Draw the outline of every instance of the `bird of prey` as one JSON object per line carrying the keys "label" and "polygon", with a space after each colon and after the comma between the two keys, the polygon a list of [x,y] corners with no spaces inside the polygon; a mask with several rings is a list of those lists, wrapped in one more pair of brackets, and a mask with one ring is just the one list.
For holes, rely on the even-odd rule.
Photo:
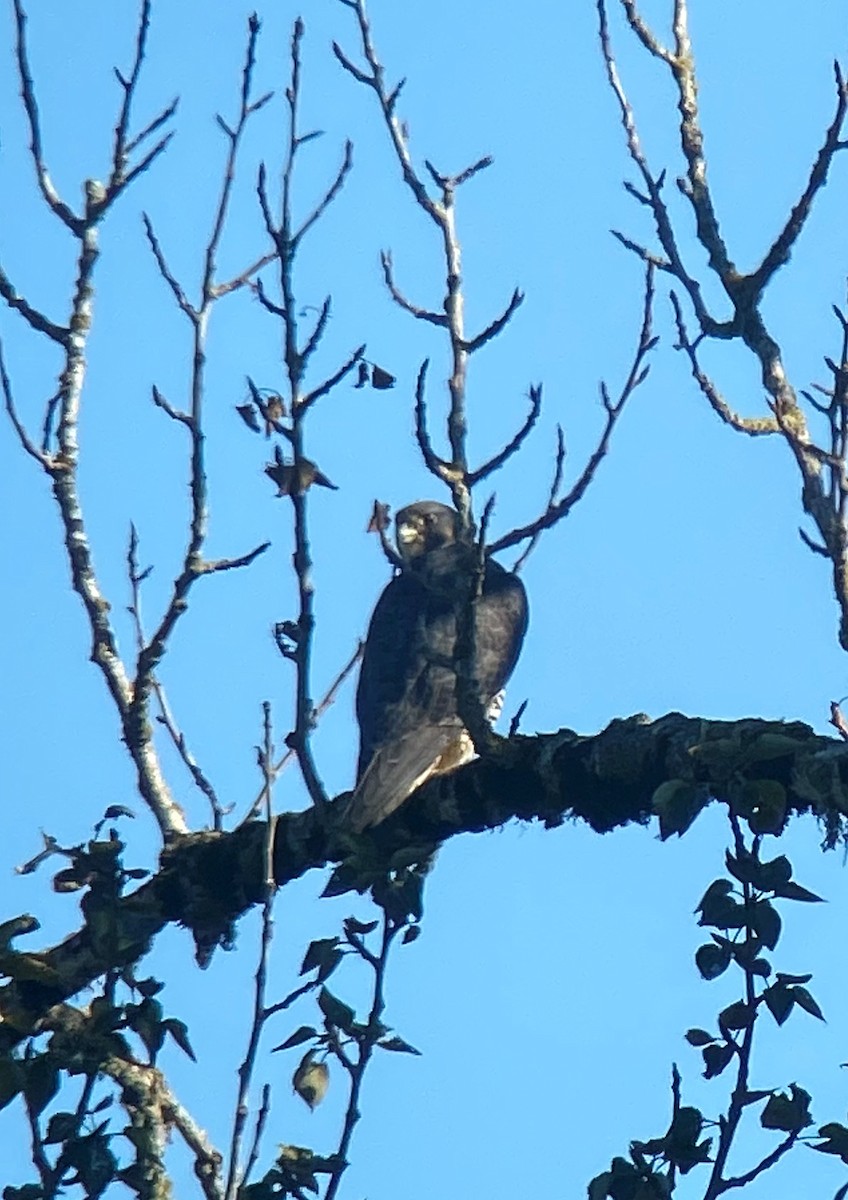
{"label": "bird of prey", "polygon": [[[454,769],[473,757],[473,746],[458,714],[455,661],[457,611],[468,595],[469,575],[474,568],[476,549],[458,541],[457,514],[444,504],[420,500],[402,509],[396,516],[397,543],[403,567],[381,594],[370,622],[357,691],[356,710],[361,734],[357,781],[347,818],[357,833],[386,819],[428,778]],[[527,598],[519,578],[488,558],[475,611],[475,673],[482,703],[489,710],[515,667],[527,626]]]}

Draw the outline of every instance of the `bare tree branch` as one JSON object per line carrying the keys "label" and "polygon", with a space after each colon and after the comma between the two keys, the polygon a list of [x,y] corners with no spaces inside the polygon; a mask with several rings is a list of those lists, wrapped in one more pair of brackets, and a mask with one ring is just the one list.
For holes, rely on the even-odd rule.
{"label": "bare tree branch", "polygon": [[[840,610],[839,642],[848,651],[848,527],[844,489],[845,462],[839,463],[839,437],[830,453],[813,443],[805,413],[786,374],[781,347],[767,326],[761,310],[762,293],[786,259],[802,230],[837,152],[848,145],[841,135],[848,111],[848,91],[840,69],[836,68],[837,108],[801,196],[755,273],[739,273],[723,239],[709,184],[698,104],[698,83],[689,32],[687,0],[674,0],[674,53],[659,45],[647,29],[632,0],[622,0],[628,24],[648,51],[667,65],[678,93],[678,129],[687,172],[680,185],[694,215],[697,238],[708,257],[709,268],[719,281],[734,308],[731,321],[716,322],[706,310],[698,284],[682,265],[667,209],[639,145],[634,118],[617,73],[610,46],[605,0],[597,0],[601,43],[610,84],[618,100],[631,158],[641,172],[647,195],[633,194],[650,206],[665,260],[655,260],[681,283],[691,301],[700,327],[700,338],[689,340],[678,298],[673,297],[680,349],[687,354],[692,372],[703,394],[720,417],[735,429],[752,435],[779,430],[793,455],[801,477],[802,506],[816,526],[832,566],[835,591]],[[697,351],[702,337],[740,340],[757,360],[773,421],[740,417],[728,405],[698,363]],[[644,257],[654,258],[640,247],[633,247]]]}
{"label": "bare tree branch", "polygon": [[271,543],[267,540],[240,557],[204,561],[198,564],[197,571],[199,575],[213,574],[219,572],[242,568],[251,565],[253,561],[270,548]]}
{"label": "bare tree branch", "polygon": [[430,361],[425,359],[419,370],[416,387],[415,426],[416,438],[426,467],[436,478],[445,479],[447,464],[434,452],[427,427],[426,403],[425,394],[426,376]]}
{"label": "bare tree branch", "polygon": [[678,347],[684,351],[689,359],[693,377],[711,406],[724,422],[734,429],[752,436],[759,436],[779,432],[779,425],[774,417],[743,417],[731,409],[713,381],[701,368],[697,352],[697,345],[692,343],[688,335],[681,305],[676,293],[672,289],[670,296],[673,307],[678,336]]}
{"label": "bare tree branch", "polygon": [[34,331],[45,335],[61,346],[66,346],[70,331],[66,328],[56,325],[19,295],[6,274],[0,266],[0,294],[10,308],[20,313]]}
{"label": "bare tree branch", "polygon": [[348,375],[362,358],[365,352],[364,344],[355,349],[346,361],[340,366],[336,372],[302,398],[299,407],[301,413],[308,411],[316,401],[331,391]]}
{"label": "bare tree branch", "polygon": [[[719,803],[745,780],[773,779],[785,788],[787,821],[793,814],[812,814],[822,823],[825,847],[842,844],[848,831],[845,796],[848,788],[848,745],[840,738],[824,737],[803,724],[747,719],[734,722],[707,721],[673,713],[652,722],[643,715],[615,721],[599,734],[584,737],[570,730],[514,739],[510,760],[498,765],[480,759],[425,785],[373,833],[386,857],[411,845],[437,845],[458,834],[494,829],[512,819],[537,820],[550,827],[575,819],[602,833],[629,823],[648,825],[652,819],[652,797],[662,782],[684,778]],[[6,957],[6,970],[20,965],[21,975],[0,986],[0,1049],[9,1050],[41,1027],[45,1014],[104,974],[133,962],[149,949],[151,939],[171,921],[196,922],[198,899],[209,886],[220,901],[220,880],[225,872],[234,921],[248,905],[262,903],[267,870],[265,826],[250,821],[230,833],[195,835],[168,849],[158,874],[118,902],[114,920],[126,936],[117,951],[88,924],[51,949]],[[310,809],[277,817],[274,832],[274,878],[278,887],[348,855],[332,818],[342,824],[350,793],[337,797],[329,815]],[[740,746],[738,767],[719,755],[717,773],[709,769],[711,747]],[[814,798],[804,782],[818,780]]]}
{"label": "bare tree branch", "polygon": [[848,108],[848,88],[837,61],[834,66],[837,95],[837,108],[832,122],[827,131],[824,143],[812,167],[808,181],[803,193],[794,207],[784,227],[767,252],[760,266],[752,275],[752,285],[757,292],[762,292],[778,269],[788,261],[792,247],[799,237],[810,214],[817,194],[826,184],[830,167],[837,152],[848,147],[848,143],[841,136]]}
{"label": "bare tree branch", "polygon": [[[562,483],[566,453],[563,429],[558,424],[557,429],[557,448],[555,456],[555,465],[547,502],[546,511],[554,505],[559,494]],[[542,530],[538,529],[533,534],[513,566],[513,573],[518,574],[535,548],[541,536]]]}
{"label": "bare tree branch", "polygon": [[518,451],[535,425],[541,412],[542,392],[541,385],[531,385],[529,392],[530,408],[527,418],[513,439],[500,451],[480,467],[469,473],[468,483],[472,487],[499,469],[512,455]]}
{"label": "bare tree branch", "polygon": [[[607,452],[611,435],[627,401],[646,379],[650,368],[645,363],[646,356],[655,348],[658,339],[652,335],[652,318],[654,295],[654,268],[649,265],[646,270],[642,322],[637,345],[629,372],[616,401],[611,401],[606,385],[602,382],[600,386],[601,399],[606,415],[605,425],[597,446],[576,482],[566,496],[555,502],[549,502],[544,512],[535,520],[502,536],[489,546],[488,552],[492,554],[535,537],[543,530],[551,527],[568,514],[585,492]],[[555,481],[558,487],[559,481],[555,470]]]}
{"label": "bare tree branch", "polygon": [[[152,680],[152,687],[159,709],[159,721],[166,729],[177,752],[198,788],[209,802],[212,818],[212,827],[216,830],[222,829],[224,811],[214,787],[200,766],[187,744],[185,736],[179,728],[170,708],[164,688],[160,680],[155,675]],[[138,561],[138,537],[135,525],[131,523],[127,555],[127,566],[131,592],[130,614],[135,628],[137,653],[141,653],[146,643],[144,632],[141,605],[141,586],[152,570],[151,566],[140,571]]]}
{"label": "bare tree branch", "polygon": [[[293,28],[290,53],[291,67],[290,83],[286,90],[288,128],[282,179],[279,223],[273,216],[268,195],[264,163],[260,168],[257,190],[264,223],[274,245],[279,266],[280,304],[270,301],[259,282],[256,289],[265,307],[280,318],[283,330],[283,355],[291,399],[290,424],[284,432],[292,450],[291,473],[295,481],[315,478],[315,467],[305,452],[305,419],[316,402],[339,384],[361,358],[365,346],[359,348],[334,373],[305,395],[303,389],[306,362],[317,348],[326,327],[329,305],[327,301],[317,324],[302,350],[298,344],[298,310],[294,287],[294,265],[300,239],[336,198],[350,170],[353,149],[346,143],[344,159],[332,184],[296,233],[293,224],[293,189],[297,154],[309,137],[299,132],[301,53],[304,24],[298,17]],[[311,697],[311,661],[314,630],[314,586],[308,522],[308,488],[298,483],[286,490],[293,505],[294,545],[293,561],[298,588],[299,613],[296,621],[290,623],[293,630],[291,657],[296,667],[294,726],[286,740],[289,747],[296,753],[301,773],[313,804],[320,807],[327,804],[326,793],[316,768],[310,742],[316,716]]]}
{"label": "bare tree branch", "polygon": [[[237,118],[233,128],[220,119],[219,124],[228,142],[217,203],[205,249],[198,306],[193,305],[170,270],[149,218],[144,215],[147,236],[161,274],[169,286],[181,310],[191,322],[193,346],[189,412],[182,412],[173,408],[154,387],[154,401],[188,430],[191,448],[190,463],[190,494],[191,504],[187,542],[180,571],[173,581],[171,597],[152,635],[138,653],[130,718],[134,729],[145,728],[148,701],[155,686],[155,672],[165,653],[173,630],[186,610],[190,591],[199,577],[249,565],[268,547],[266,543],[239,557],[210,560],[203,559],[208,523],[208,489],[205,458],[204,408],[207,331],[212,308],[216,300],[227,291],[216,288],[216,259],[229,210],[239,150],[247,121],[269,97],[251,100],[257,38],[261,27],[255,14],[249,18],[246,54],[241,76],[240,100]],[[143,36],[139,34],[139,53],[143,53]]]}
{"label": "bare tree branch", "polygon": [[504,311],[487,326],[480,334],[466,342],[466,349],[469,354],[476,352],[501,332],[523,302],[525,296],[519,289],[515,289]]}
{"label": "bare tree branch", "polygon": [[38,449],[31,439],[18,414],[15,404],[10,380],[7,372],[3,350],[2,341],[0,341],[0,383],[3,391],[5,407],[23,449],[49,473],[51,466],[51,460],[45,451]]}
{"label": "bare tree branch", "polygon": [[415,305],[398,289],[394,278],[392,254],[384,250],[381,254],[381,263],[386,286],[392,298],[399,306],[417,319],[423,320],[439,327],[447,328],[448,322],[446,314],[432,311]]}
{"label": "bare tree branch", "polygon": [[297,246],[304,236],[327,209],[339,193],[352,167],[353,159],[353,146],[351,140],[346,140],[344,157],[333,182],[327,190],[322,198],[303,222],[298,230],[292,236],[293,247]]}
{"label": "bare tree branch", "polygon": [[198,316],[197,310],[191,305],[183,289],[171,271],[165,258],[164,253],[153,228],[152,222],[146,212],[142,216],[147,237],[161,275],[170,288],[179,307],[188,318],[194,323]]}
{"label": "bare tree branch", "polygon": [[[390,292],[397,303],[418,318],[447,328],[451,350],[451,371],[448,382],[450,401],[447,423],[448,440],[451,448],[451,462],[434,471],[435,459],[425,457],[426,466],[449,486],[462,528],[470,535],[473,525],[467,458],[466,373],[469,344],[465,336],[462,282],[461,249],[456,229],[455,208],[455,190],[491,164],[491,158],[485,156],[453,177],[442,173],[425,159],[425,165],[441,194],[438,201],[431,198],[424,183],[413,166],[403,125],[394,112],[404,81],[389,90],[385,81],[385,71],[376,53],[364,0],[343,1],[356,17],[362,54],[368,66],[368,72],[356,67],[335,42],[333,48],[339,62],[357,81],[374,92],[402,175],[416,202],[438,228],[442,244],[446,288],[442,315],[413,305],[394,285],[390,257],[383,256],[383,272]],[[508,310],[471,344],[476,348],[498,333],[520,301],[516,292]],[[422,412],[421,378],[419,374],[418,413]]]}
{"label": "bare tree branch", "polygon": [[70,207],[61,200],[52,182],[44,159],[40,127],[40,122],[33,81],[29,66],[26,39],[26,27],[27,17],[21,0],[13,0],[17,36],[16,45],[17,62],[23,103],[30,129],[30,149],[41,194],[50,209],[77,238],[81,235],[82,223]]}
{"label": "bare tree branch", "polygon": [[[329,686],[323,697],[315,709],[314,716],[316,724],[335,701],[338,692],[361,658],[365,641],[359,640],[355,649],[349,660],[344,665]],[[270,765],[269,771],[271,782],[275,782],[288,765],[295,757],[295,751],[289,747],[282,756]],[[265,795],[266,785],[262,788],[240,823],[243,824],[253,818],[259,811]]]}
{"label": "bare tree branch", "polygon": [[[238,1070],[238,1086],[230,1145],[225,1200],[234,1200],[247,1177],[247,1168],[243,1173],[240,1166],[241,1151],[248,1115],[248,1095],[256,1064],[260,1041],[267,1016],[266,993],[268,966],[273,929],[273,906],[275,891],[272,864],[274,825],[271,802],[274,782],[271,705],[266,700],[263,704],[263,742],[258,754],[259,767],[263,777],[263,796],[266,818],[265,881],[259,951],[254,981],[252,1017],[246,1052]],[[255,1150],[261,1128],[261,1119],[258,1119],[254,1146]],[[249,1157],[249,1166],[256,1158],[252,1150]]]}

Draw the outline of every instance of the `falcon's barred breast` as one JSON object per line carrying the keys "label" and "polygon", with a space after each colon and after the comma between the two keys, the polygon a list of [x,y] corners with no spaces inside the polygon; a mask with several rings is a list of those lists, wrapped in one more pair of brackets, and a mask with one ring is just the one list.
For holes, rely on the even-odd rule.
{"label": "falcon's barred breast", "polygon": [[[434,501],[419,501],[401,510],[396,517],[397,541],[404,569],[383,589],[369,626],[357,692],[356,710],[361,733],[356,787],[347,818],[356,832],[384,821],[428,777],[454,769],[474,755],[471,740],[458,717],[454,663],[457,607],[467,592],[472,550],[457,540],[457,514],[450,507]],[[483,704],[489,708],[515,668],[527,626],[527,600],[522,581],[495,562],[487,558],[480,596],[476,603],[475,671]]]}

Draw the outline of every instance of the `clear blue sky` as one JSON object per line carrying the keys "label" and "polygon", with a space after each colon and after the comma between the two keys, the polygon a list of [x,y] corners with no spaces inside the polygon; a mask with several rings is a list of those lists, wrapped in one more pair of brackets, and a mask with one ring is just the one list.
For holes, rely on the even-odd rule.
{"label": "clear blue sky", "polygon": [[[652,828],[600,838],[571,825],[552,833],[518,827],[449,844],[429,881],[424,935],[393,963],[387,1018],[424,1057],[383,1056],[370,1074],[345,1195],[420,1200],[432,1194],[574,1196],[634,1138],[661,1134],[668,1118],[671,1062],[680,1064],[686,1099],[716,1113],[726,1101],[723,1080],[705,1083],[682,1035],[736,997],[736,981],[700,982],[691,956],[700,939],[691,910],[724,863],[722,814],[709,811],[682,842],[660,845]],[[667,291],[660,283],[656,323],[663,342],[586,499],[539,547],[525,570],[533,622],[507,707],[529,698],[525,729],[594,731],[631,712],[799,718],[825,730],[829,701],[848,691],[827,570],[799,541],[799,481],[782,445],[734,436],[705,408],[674,345]],[[598,49],[593,2],[457,5],[449,0],[372,1],[373,32],[391,78],[409,77],[402,104],[416,157],[453,172],[489,152],[495,165],[460,193],[468,321],[483,326],[519,285],[528,298],[507,333],[472,362],[469,395],[472,457],[488,457],[522,420],[528,383],[544,382],[545,411],[528,450],[497,480],[496,534],[533,516],[545,500],[557,421],[566,428],[572,480],[601,429],[598,379],[617,387],[627,369],[639,321],[641,270],[608,230],[649,238],[647,218],[620,186],[631,173]],[[143,598],[151,621],[160,610],[185,537],[185,439],[149,399],[152,384],[183,405],[189,364],[188,331],[146,250],[139,212],[148,210],[174,270],[191,291],[198,275],[224,148],[213,115],[234,113],[249,4],[159,0],[137,115],[143,122],[179,92],[178,133],[166,157],[125,196],[105,227],[82,425],[82,490],[96,562],[125,650],[131,649],[125,558],[129,520],[139,528],[142,562],[155,564]],[[417,303],[438,304],[444,286],[434,233],[402,187],[370,95],[341,73],[328,48],[333,37],[355,52],[352,14],[329,0],[305,8],[303,122],[326,133],[302,155],[301,212],[332,177],[346,136],[355,140],[355,170],[341,197],[306,245],[296,282],[302,306],[333,296],[333,318],[312,379],[328,375],[359,342],[399,380],[389,393],[341,389],[320,403],[309,426],[309,452],[341,490],[313,495],[317,596],[316,695],[351,652],[387,574],[365,524],[375,495],[394,506],[436,493],[411,438],[411,396],[421,358],[431,355],[431,419],[444,410],[444,350],[435,331],[398,312],[383,291],[377,251],[392,248],[400,284]],[[50,895],[46,873],[15,879],[11,869],[38,850],[40,828],[69,844],[83,839],[107,804],[132,802],[132,775],[69,578],[47,484],[0,423],[0,536],[4,549],[1,762],[5,822],[0,858],[4,914],[37,913],[46,945],[78,925],[75,900]],[[282,384],[278,328],[257,303],[240,294],[213,313],[207,404],[212,556],[237,555],[268,538],[274,547],[248,571],[201,581],[162,675],[189,742],[225,801],[241,812],[255,793],[261,701],[273,700],[278,730],[287,728],[292,681],[269,636],[272,622],[294,615],[289,508],[261,473],[266,449],[233,414],[248,375],[269,388]],[[786,0],[691,5],[711,174],[729,248],[743,270],[756,264],[800,190],[834,108],[832,59],[846,50],[842,6],[816,6],[803,16]],[[48,162],[62,195],[76,204],[83,178],[105,174],[118,94],[111,67],[130,62],[135,4],[33,0],[29,31]],[[827,1026],[795,1013],[782,1032],[766,1031],[755,1065],[755,1086],[808,1086],[818,1122],[845,1119],[846,973],[839,953],[847,919],[841,858],[820,855],[811,822],[788,837],[800,881],[829,897],[827,908],[789,910],[777,969],[812,972]],[[223,1146],[247,1029],[257,923],[244,920],[236,951],[198,972],[184,931],[168,930],[151,954],[150,969],[168,978],[165,1010],[187,1021],[201,1064],[168,1058],[178,1096]],[[10,4],[0,23],[0,261],[20,291],[60,322],[66,318],[74,248],[36,198],[16,84]],[[792,262],[780,275],[765,306],[796,387],[825,379],[822,355],[839,353],[830,305],[845,299],[845,163],[840,160]],[[235,211],[220,254],[222,275],[234,274],[266,248],[252,188],[260,159],[277,179],[291,23],[299,10],[290,3],[267,5],[256,88],[278,91],[249,133]],[[309,939],[334,933],[351,903],[318,900],[324,881],[315,875],[279,895],[271,997],[284,994]],[[669,83],[615,21],[615,44],[652,164],[679,173]],[[343,1106],[338,1085],[314,1116],[288,1090],[294,1059],[263,1054],[258,1078],[276,1085],[265,1160],[279,1141],[332,1150]],[[20,410],[35,429],[58,368],[50,347],[3,310],[0,325]],[[350,684],[315,737],[321,771],[332,793],[351,785],[356,750]],[[845,1178],[841,1164],[801,1149],[748,1195],[830,1194]],[[731,403],[748,413],[765,411],[754,367],[741,353],[721,345],[707,357]],[[17,1112],[0,1114],[3,1185],[27,1180],[24,1125]],[[139,806],[128,860],[150,866],[157,845],[152,823]],[[172,786],[199,826],[207,812],[179,764],[165,754]],[[309,1001],[269,1030],[268,1048],[313,1016]],[[275,793],[281,810],[305,803],[293,771]],[[669,3],[653,0],[643,10],[665,32]],[[690,261],[702,260],[679,206]],[[355,980],[335,988],[355,998]]]}

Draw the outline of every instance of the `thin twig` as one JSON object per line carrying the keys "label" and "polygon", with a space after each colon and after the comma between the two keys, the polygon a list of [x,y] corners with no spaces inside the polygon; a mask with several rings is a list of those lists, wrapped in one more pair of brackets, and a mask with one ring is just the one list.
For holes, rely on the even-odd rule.
{"label": "thin twig", "polygon": [[531,385],[529,392],[530,409],[524,423],[513,438],[504,448],[485,463],[475,470],[469,473],[468,482],[472,487],[499,469],[521,446],[534,427],[541,412],[542,392],[541,385]]}
{"label": "thin twig", "polygon": [[170,598],[156,628],[138,655],[131,714],[134,729],[144,728],[146,709],[154,684],[156,670],[167,650],[169,640],[178,622],[187,609],[189,594],[197,578],[249,565],[268,547],[266,543],[239,557],[205,561],[202,555],[208,528],[208,485],[206,473],[204,418],[205,377],[207,332],[213,305],[222,293],[216,287],[216,259],[230,206],[239,152],[245,128],[250,118],[269,98],[269,94],[253,101],[252,88],[260,23],[254,13],[248,20],[247,47],[242,71],[238,115],[232,127],[222,120],[218,122],[228,142],[217,201],[205,250],[198,305],[193,305],[168,266],[164,253],[147,215],[144,219],[148,240],[160,271],[192,328],[192,361],[189,410],[184,413],[174,408],[154,389],[154,401],[187,429],[190,439],[190,510],[188,535],[180,571],[174,579]]}
{"label": "thin twig", "polygon": [[[166,729],[177,752],[198,788],[209,801],[212,817],[212,827],[217,831],[222,830],[224,809],[211,782],[205,774],[188,746],[184,734],[179,728],[171,710],[162,682],[154,674],[152,686],[159,710],[158,720]],[[131,591],[131,602],[129,610],[135,628],[137,653],[141,653],[146,643],[145,639],[141,607],[141,585],[151,572],[151,567],[140,572],[138,562],[138,537],[135,525],[131,523],[127,555],[127,565]]]}
{"label": "thin twig", "polygon": [[721,1189],[715,1193],[719,1195],[729,1190],[746,1186],[755,1180],[760,1175],[774,1166],[796,1143],[800,1135],[800,1131],[793,1131],[753,1168],[741,1175],[732,1177],[723,1181]]}
{"label": "thin twig", "polygon": [[415,317],[443,327],[448,331],[452,367],[448,381],[450,403],[447,418],[447,434],[450,447],[450,464],[436,458],[423,431],[423,376],[419,374],[416,409],[418,437],[427,468],[449,486],[462,530],[469,533],[473,526],[467,456],[466,374],[468,354],[498,334],[521,302],[521,294],[516,290],[505,312],[477,337],[469,340],[465,334],[461,250],[456,228],[455,201],[457,189],[491,164],[489,156],[482,158],[454,176],[445,175],[425,159],[425,165],[440,194],[438,201],[432,198],[413,164],[403,126],[396,114],[396,106],[404,81],[391,88],[386,85],[384,68],[376,53],[364,0],[344,0],[357,20],[361,53],[369,69],[360,69],[346,56],[337,43],[333,44],[334,53],[341,64],[359,83],[369,88],[376,96],[386,129],[403,177],[417,204],[437,227],[441,236],[445,278],[445,296],[441,314],[416,305],[399,292],[394,282],[390,255],[384,253],[382,263],[387,287],[398,304]]}
{"label": "thin twig", "polygon": [[0,383],[3,391],[5,408],[15,430],[22,448],[46,470],[50,471],[52,463],[49,457],[45,452],[38,449],[31,439],[19,416],[15,404],[10,380],[6,368],[2,340],[0,340]]}
{"label": "thin twig", "polygon": [[837,96],[837,105],[833,120],[826,133],[825,140],[811,169],[809,178],[803,193],[795,205],[783,228],[764,257],[760,267],[752,274],[752,282],[757,291],[762,292],[777,270],[788,261],[791,250],[800,235],[812,209],[817,194],[826,184],[830,167],[837,152],[848,147],[848,142],[841,137],[848,107],[848,86],[837,61],[834,68]]}
{"label": "thin twig", "polygon": [[52,182],[44,159],[40,127],[40,122],[33,81],[29,66],[26,39],[26,27],[27,17],[21,0],[13,0],[17,35],[16,52],[22,99],[30,130],[30,149],[40,190],[47,205],[75,236],[80,237],[82,221],[60,198]]}
{"label": "thin twig", "polygon": [[374,971],[374,980],[371,1005],[367,1024],[358,1045],[358,1058],[352,1062],[337,1045],[333,1048],[336,1056],[350,1075],[350,1092],[339,1144],[334,1156],[338,1161],[338,1165],[330,1176],[323,1200],[335,1200],[346,1166],[353,1134],[360,1118],[359,1099],[365,1074],[379,1036],[380,1020],[385,1007],[384,987],[389,954],[393,941],[401,926],[395,924],[384,910],[380,951],[371,965]]}
{"label": "thin twig", "polygon": [[[333,680],[314,711],[314,717],[316,724],[334,702],[338,692],[361,658],[364,648],[364,641],[360,638],[352,655]],[[272,782],[276,781],[289,764],[295,757],[295,751],[289,747],[280,758],[272,764],[270,769]],[[241,825],[254,817],[261,806],[265,792],[264,785],[240,823]]]}
{"label": "thin twig", "polygon": [[744,417],[731,409],[713,381],[702,369],[698,356],[696,344],[689,339],[681,304],[673,289],[669,294],[673,308],[678,337],[677,347],[685,352],[689,360],[692,375],[710,405],[726,424],[738,431],[755,437],[779,432],[779,426],[775,417]]}
{"label": "thin twig", "polygon": [[[654,295],[654,268],[649,265],[646,270],[642,319],[637,345],[628,375],[616,400],[612,402],[605,383],[600,384],[601,399],[606,415],[605,424],[596,448],[588,460],[581,474],[566,496],[555,502],[549,501],[545,511],[531,523],[513,530],[490,545],[488,552],[492,554],[533,538],[565,517],[583,496],[607,452],[612,433],[628,400],[647,378],[649,367],[644,362],[659,340],[652,334],[652,319]],[[559,482],[555,468],[554,481],[558,490]]]}
{"label": "thin twig", "polygon": [[252,1143],[241,1181],[241,1187],[245,1187],[248,1183],[258,1160],[260,1148],[271,1106],[271,1089],[268,1083],[263,1085],[260,1105],[257,1113]]}
{"label": "thin twig", "polygon": [[[557,446],[554,470],[549,492],[546,510],[550,510],[555,503],[561,487],[564,471],[564,467],[566,454],[564,433],[561,426],[557,424]],[[534,532],[525,548],[513,566],[513,573],[518,575],[537,545],[542,533],[541,528]]]}
{"label": "thin twig", "polygon": [[0,294],[10,308],[19,313],[34,331],[43,334],[61,346],[66,346],[69,335],[69,329],[55,324],[18,294],[5,272],[0,267]]}
{"label": "thin twig", "polygon": [[381,262],[385,284],[393,300],[403,309],[415,318],[443,328],[447,326],[447,318],[444,312],[435,312],[416,305],[403,294],[398,287],[394,278],[393,261],[391,253],[387,251],[381,251]]}
{"label": "thin twig", "polygon": [[[266,868],[265,893],[262,908],[260,943],[254,982],[252,1020],[245,1056],[238,1070],[239,1081],[230,1146],[227,1180],[224,1194],[225,1200],[236,1200],[237,1194],[247,1175],[241,1173],[239,1162],[248,1112],[248,1094],[255,1067],[261,1036],[267,1016],[265,998],[270,947],[273,934],[273,904],[275,893],[272,858],[275,823],[271,815],[271,800],[274,782],[273,769],[273,736],[270,704],[263,702],[263,741],[259,756],[259,764],[263,779],[263,799],[266,811]],[[264,1121],[260,1113],[248,1164],[252,1168],[255,1158],[254,1154]]]}
{"label": "thin twig", "polygon": [[[686,171],[679,185],[693,212],[698,240],[707,255],[708,264],[733,306],[732,319],[718,323],[706,309],[699,284],[686,270],[678,250],[668,210],[661,194],[664,176],[653,177],[640,145],[633,113],[623,89],[612,53],[606,14],[606,0],[597,0],[601,46],[611,87],[618,101],[630,156],[642,176],[645,193],[630,189],[639,202],[651,208],[664,260],[619,236],[642,256],[676,277],[690,298],[700,330],[699,338],[689,340],[678,300],[674,297],[680,349],[687,353],[695,380],[713,408],[731,427],[748,434],[780,431],[796,462],[802,480],[802,505],[818,529],[824,550],[832,562],[835,592],[840,609],[839,640],[848,651],[848,492],[844,462],[839,464],[840,435],[837,428],[830,455],[813,443],[805,413],[788,378],[780,346],[767,327],[761,308],[762,294],[780,266],[785,263],[806,222],[836,154],[848,146],[841,134],[848,114],[848,86],[838,65],[834,67],[837,95],[836,110],[801,195],[755,272],[745,275],[738,270],[723,238],[709,183],[698,101],[698,82],[689,32],[687,0],[674,0],[673,52],[660,44],[641,19],[634,0],[622,0],[628,24],[645,48],[667,66],[677,91],[678,130]],[[757,360],[773,421],[740,417],[728,406],[698,363],[697,351],[702,337],[740,340]]]}
{"label": "thin twig", "polygon": [[[342,189],[352,164],[352,146],[346,142],[343,160],[332,183],[298,229],[293,224],[293,188],[298,151],[310,138],[299,131],[301,52],[304,24],[298,17],[293,26],[290,49],[291,72],[286,94],[288,123],[282,179],[279,221],[272,214],[264,165],[260,167],[257,192],[266,229],[275,247],[279,268],[280,304],[271,300],[258,280],[255,289],[266,309],[281,319],[283,331],[283,355],[291,404],[291,422],[284,433],[292,449],[293,476],[300,479],[311,466],[305,451],[305,418],[316,402],[339,384],[361,359],[365,347],[359,347],[337,370],[316,387],[304,394],[304,377],[307,360],[314,354],[326,328],[329,306],[327,301],[315,327],[302,348],[298,343],[298,305],[295,298],[294,265],[300,240],[324,213]],[[309,534],[307,489],[296,487],[287,491],[293,506],[294,546],[293,564],[297,581],[299,607],[291,655],[296,667],[294,727],[285,741],[296,754],[306,788],[314,805],[324,807],[328,799],[315,764],[310,741],[316,717],[311,698],[311,660],[315,624],[313,570]]]}

